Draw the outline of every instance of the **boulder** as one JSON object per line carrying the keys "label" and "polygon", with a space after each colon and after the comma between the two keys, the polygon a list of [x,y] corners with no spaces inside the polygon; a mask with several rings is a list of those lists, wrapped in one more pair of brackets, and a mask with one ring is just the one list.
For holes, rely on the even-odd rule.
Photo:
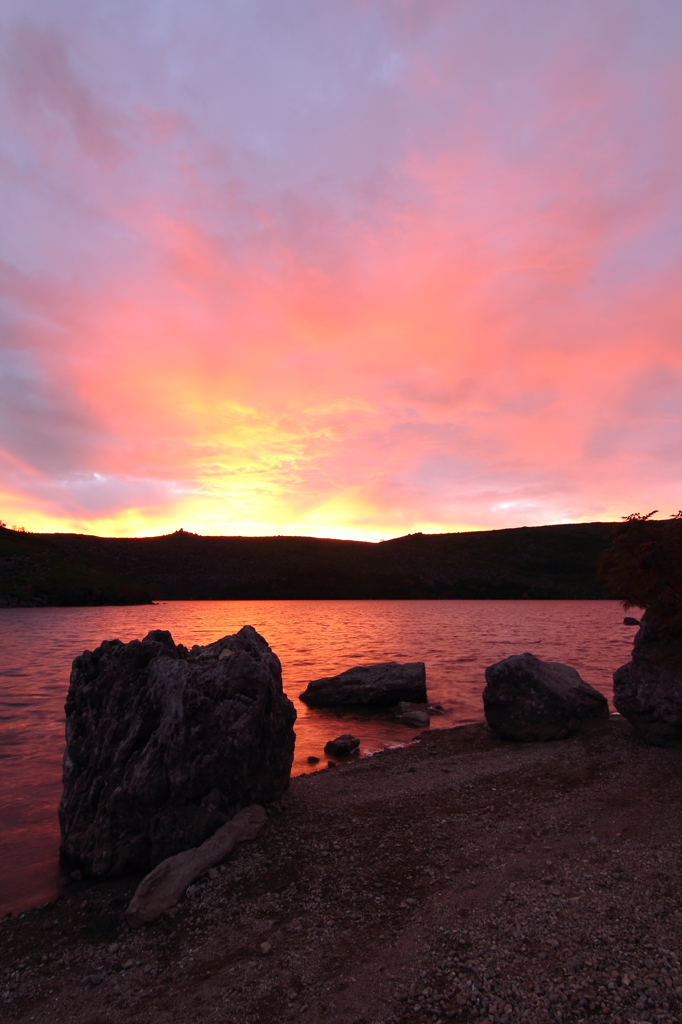
{"label": "boulder", "polygon": [[198,848],[191,849],[166,859],[156,866],[140,883],[126,911],[126,921],[132,929],[155,921],[169,908],[178,902],[186,888],[197,878],[225,858],[237,842],[254,839],[266,821],[266,812],[261,806],[253,805],[237,813],[232,820],[220,828]]}
{"label": "boulder", "polygon": [[343,705],[362,705],[370,707],[391,707],[402,701],[417,703],[427,703],[425,667],[423,662],[401,664],[390,662],[352,668],[336,676],[317,679],[310,682],[306,690],[300,695],[300,699],[311,706],[324,707]]}
{"label": "boulder", "polygon": [[393,709],[393,713],[399,722],[413,728],[427,728],[430,724],[429,705],[402,701]]}
{"label": "boulder", "polygon": [[62,861],[92,877],[119,876],[129,872],[147,872],[166,858],[200,845],[243,806],[274,801],[287,789],[293,756],[295,709],[282,690],[280,662],[265,640],[249,625],[236,634],[188,651],[163,630],[151,631],[143,641],[106,641],[74,660],[66,706],[66,751],[64,756],[63,795],[59,808]]}
{"label": "boulder", "polygon": [[483,692],[485,717],[491,729],[502,738],[524,741],[541,741],[565,738],[578,730],[584,722],[594,719],[609,719],[608,702],[604,696],[584,681],[574,669],[560,663],[544,662],[529,653],[509,657],[485,669],[486,687]]}
{"label": "boulder", "polygon": [[632,660],[618,669],[613,675],[614,689],[613,702],[618,712],[628,720],[647,743],[658,746],[675,744],[682,740],[682,638],[675,636],[661,639],[655,626],[644,619],[634,639]]}
{"label": "boulder", "polygon": [[351,734],[343,734],[338,737],[326,743],[324,749],[326,753],[336,756],[348,755],[357,752],[359,748],[360,739],[352,736]]}

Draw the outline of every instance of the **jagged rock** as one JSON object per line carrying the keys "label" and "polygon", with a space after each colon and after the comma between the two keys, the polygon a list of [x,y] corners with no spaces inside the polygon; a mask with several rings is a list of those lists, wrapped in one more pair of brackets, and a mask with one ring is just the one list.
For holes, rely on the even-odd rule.
{"label": "jagged rock", "polygon": [[608,703],[605,697],[584,681],[574,669],[560,663],[544,662],[529,653],[509,657],[485,669],[486,688],[483,692],[485,717],[491,729],[503,738],[525,741],[541,741],[564,738],[577,731],[584,722],[593,719],[607,719],[609,715]]}
{"label": "jagged rock", "polygon": [[357,752],[360,744],[360,739],[352,736],[351,734],[343,734],[338,737],[326,743],[324,749],[327,753],[337,756],[348,755]]}
{"label": "jagged rock", "polygon": [[427,728],[430,724],[429,706],[425,704],[414,703],[402,701],[393,709],[393,713],[399,722],[413,728]]}
{"label": "jagged rock", "polygon": [[237,813],[232,820],[220,828],[198,848],[191,849],[166,859],[156,866],[140,883],[126,911],[126,921],[132,929],[155,921],[169,908],[177,903],[185,890],[194,880],[225,858],[236,843],[255,838],[266,820],[266,812],[261,806],[253,805]]}
{"label": "jagged rock", "polygon": [[234,635],[189,652],[165,631],[154,630],[142,641],[108,641],[75,659],[65,708],[67,746],[64,758],[63,795],[59,808],[61,853],[66,864],[94,877],[115,876],[134,871],[148,871],[169,856],[200,845],[244,805],[276,801],[288,786],[293,755],[295,708],[282,691],[280,662],[263,638],[249,625]]}
{"label": "jagged rock", "polygon": [[677,636],[661,639],[655,626],[644,619],[640,628],[635,636],[631,661],[617,669],[613,676],[614,686],[613,704],[616,708],[635,728],[647,743],[658,746],[665,746],[682,741],[682,638]]}
{"label": "jagged rock", "polygon": [[310,682],[299,698],[311,706],[324,707],[343,705],[362,705],[374,707],[391,707],[402,701],[417,703],[427,703],[425,667],[423,662],[400,664],[391,662],[379,664],[354,667],[336,676],[317,679]]}

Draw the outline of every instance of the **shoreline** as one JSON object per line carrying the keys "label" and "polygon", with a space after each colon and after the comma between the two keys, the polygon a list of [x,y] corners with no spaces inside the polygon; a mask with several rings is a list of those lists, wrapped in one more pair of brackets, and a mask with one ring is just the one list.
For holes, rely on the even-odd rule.
{"label": "shoreline", "polygon": [[71,884],[56,902],[0,923],[0,1004],[8,1020],[86,1024],[179,1024],[201,1019],[202,1024],[274,1024],[282,1020],[346,1024],[433,1024],[445,1021],[543,1024],[548,1020],[625,1024],[631,1021],[677,1022],[682,1019],[682,894],[680,889],[682,750],[643,747],[626,721],[616,716],[569,740],[540,744],[514,744],[494,739],[484,724],[423,732],[418,743],[295,778],[280,804],[269,808],[269,822],[255,841],[240,845],[212,879],[206,876],[172,914],[135,933],[121,919],[139,878]]}

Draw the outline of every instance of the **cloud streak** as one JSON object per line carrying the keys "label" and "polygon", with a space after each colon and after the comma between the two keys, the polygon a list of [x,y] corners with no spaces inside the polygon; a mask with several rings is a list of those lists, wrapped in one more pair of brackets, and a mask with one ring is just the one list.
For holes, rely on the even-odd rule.
{"label": "cloud streak", "polygon": [[31,0],[5,6],[6,76],[0,102],[6,130],[0,153],[0,177],[7,195],[0,270],[3,328],[0,486],[4,518],[36,528],[143,534],[182,526],[205,533],[296,533],[373,538],[414,530],[449,530],[616,517],[650,503],[678,508],[682,359],[679,342],[681,249],[680,10],[669,2],[588,4],[468,2],[313,2],[197,3],[47,4]]}

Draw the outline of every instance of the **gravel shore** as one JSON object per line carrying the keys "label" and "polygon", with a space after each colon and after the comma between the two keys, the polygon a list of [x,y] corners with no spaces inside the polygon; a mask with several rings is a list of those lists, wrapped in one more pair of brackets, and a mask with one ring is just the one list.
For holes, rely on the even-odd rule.
{"label": "gravel shore", "polygon": [[0,1010],[3,1020],[89,1024],[213,1024],[274,1024],[283,1020],[330,1024],[410,1024],[457,1022],[682,1022],[682,894],[680,890],[682,751],[643,747],[624,720],[614,717],[572,740],[543,744],[512,744],[494,740],[484,724],[424,733],[410,746],[295,779],[258,839],[240,846],[221,869],[204,878],[171,915],[139,932],[129,932],[121,916],[139,879],[72,884],[54,904],[0,923]]}

